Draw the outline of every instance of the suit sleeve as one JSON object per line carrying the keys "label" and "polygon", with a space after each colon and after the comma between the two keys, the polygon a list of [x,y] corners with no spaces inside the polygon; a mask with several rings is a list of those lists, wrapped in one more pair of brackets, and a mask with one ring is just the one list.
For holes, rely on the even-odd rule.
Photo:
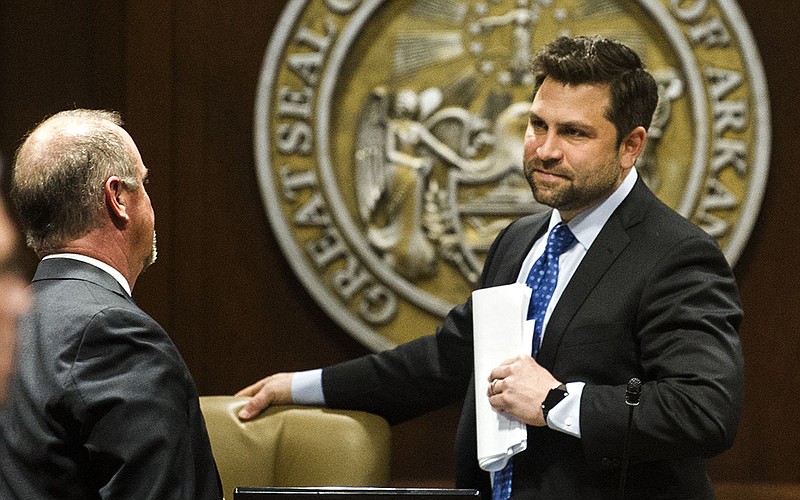
{"label": "suit sleeve", "polygon": [[471,328],[471,316],[469,304],[457,307],[449,313],[436,335],[424,336],[387,351],[358,358],[323,369],[322,375],[323,389],[327,406],[334,408],[368,411],[383,416],[392,424],[400,423],[425,413],[463,399],[471,375],[472,365],[472,343],[454,332],[462,332],[464,327]]}
{"label": "suit sleeve", "polygon": [[[650,256],[655,259],[641,284],[632,332],[633,340],[638,349],[639,370],[624,375],[641,377],[643,383],[640,404],[634,411],[634,428],[631,444],[631,460],[646,461],[696,456],[710,457],[732,446],[741,413],[743,392],[743,362],[738,330],[742,315],[735,279],[724,257],[711,239],[696,234],[675,243],[663,252],[655,252]],[[581,426],[583,449],[589,461],[621,456],[629,411],[625,403],[625,385],[604,385],[588,383],[584,390],[581,405]],[[620,292],[619,300],[636,300]]]}
{"label": "suit sleeve", "polygon": [[[365,356],[323,369],[322,380],[326,404],[333,408],[361,410],[379,414],[393,424],[405,421],[438,408],[463,400],[472,376],[474,365],[471,298],[467,298],[466,302],[451,309],[433,335],[425,336],[383,352]],[[490,276],[492,267],[489,263],[493,261],[502,242],[508,243],[509,238],[503,238],[508,232],[508,226],[497,237],[489,251],[479,286],[487,286],[498,278]]]}
{"label": "suit sleeve", "polygon": [[183,361],[165,332],[150,318],[136,310],[114,308],[101,311],[87,325],[82,344],[70,375],[71,394],[82,441],[86,466],[92,471],[90,489],[98,491],[102,498],[164,499],[169,498],[221,498],[215,494],[209,495],[215,488],[216,470],[207,468],[209,464],[196,464],[194,446],[205,441],[192,433],[205,433],[205,428],[197,430],[196,413],[190,402],[197,399],[196,391]]}

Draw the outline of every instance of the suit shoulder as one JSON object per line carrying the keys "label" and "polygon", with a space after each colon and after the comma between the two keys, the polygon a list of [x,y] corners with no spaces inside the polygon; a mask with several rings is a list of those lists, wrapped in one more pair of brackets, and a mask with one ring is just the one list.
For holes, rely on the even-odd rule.
{"label": "suit shoulder", "polygon": [[655,200],[651,205],[647,215],[651,217],[650,225],[659,231],[670,235],[675,238],[698,238],[716,242],[716,240],[705,231],[687,218],[677,212],[662,201],[654,196]]}
{"label": "suit shoulder", "polygon": [[672,241],[687,239],[699,239],[711,242],[716,246],[716,240],[698,226],[672,208],[660,199],[648,188],[642,184],[636,188],[618,209],[618,213],[621,217],[623,225],[639,231],[643,230],[658,239],[668,239]]}

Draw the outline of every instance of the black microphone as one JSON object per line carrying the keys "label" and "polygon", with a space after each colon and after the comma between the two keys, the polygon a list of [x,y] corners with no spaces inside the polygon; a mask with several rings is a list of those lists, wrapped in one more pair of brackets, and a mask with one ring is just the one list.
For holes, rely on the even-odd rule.
{"label": "black microphone", "polygon": [[625,402],[629,409],[627,426],[625,431],[624,446],[621,468],[619,489],[618,496],[619,500],[623,500],[624,496],[626,477],[629,458],[631,435],[633,412],[635,407],[639,405],[642,387],[642,381],[635,377],[628,381],[625,397]]}
{"label": "black microphone", "polygon": [[638,406],[641,394],[641,386],[642,384],[640,379],[634,377],[629,380],[626,391],[625,401],[628,406]]}

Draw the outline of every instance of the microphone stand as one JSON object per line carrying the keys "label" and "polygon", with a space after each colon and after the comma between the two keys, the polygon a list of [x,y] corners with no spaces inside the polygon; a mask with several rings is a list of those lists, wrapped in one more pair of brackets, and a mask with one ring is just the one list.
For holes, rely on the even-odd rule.
{"label": "microphone stand", "polygon": [[633,378],[629,380],[626,391],[626,397],[625,401],[629,408],[627,425],[625,434],[623,454],[621,468],[618,496],[619,500],[623,500],[624,498],[627,470],[629,459],[633,414],[635,407],[639,405],[639,401],[641,394],[641,381],[637,378]]}

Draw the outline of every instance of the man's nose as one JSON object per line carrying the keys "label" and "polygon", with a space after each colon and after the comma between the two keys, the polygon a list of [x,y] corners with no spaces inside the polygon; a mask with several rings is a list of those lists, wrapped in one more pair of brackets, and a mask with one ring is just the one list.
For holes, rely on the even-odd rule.
{"label": "man's nose", "polygon": [[543,135],[539,136],[539,142],[535,150],[537,155],[541,160],[546,162],[549,160],[559,160],[563,155],[557,135],[552,133],[548,133]]}

